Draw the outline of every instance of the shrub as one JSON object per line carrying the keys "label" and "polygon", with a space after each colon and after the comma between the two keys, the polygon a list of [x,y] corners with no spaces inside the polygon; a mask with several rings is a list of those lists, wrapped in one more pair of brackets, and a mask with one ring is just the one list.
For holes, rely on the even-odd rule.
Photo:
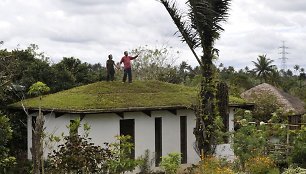
{"label": "shrub", "polygon": [[161,164],[160,162],[160,167],[164,170],[166,174],[176,174],[177,171],[180,165],[181,161],[181,155],[178,153],[170,153],[166,156],[162,157]]}
{"label": "shrub", "polygon": [[16,158],[9,155],[9,150],[7,147],[8,142],[11,138],[12,140],[12,130],[10,126],[9,119],[5,116],[0,113],[0,152],[0,173],[4,172],[7,169],[15,165],[16,163]]}
{"label": "shrub", "polygon": [[237,157],[241,167],[243,171],[244,170],[246,161],[249,159],[257,156],[263,154],[267,143],[266,138],[266,134],[263,130],[257,129],[256,125],[248,123],[253,120],[252,119],[252,115],[250,111],[246,111],[243,119],[241,118],[236,121],[240,123],[240,128],[235,132],[234,133],[233,140],[233,144],[232,144],[234,152]]}
{"label": "shrub", "polygon": [[297,130],[296,136],[293,142],[293,146],[291,158],[292,158],[292,162],[295,163],[301,167],[306,168],[306,126],[302,126],[300,130],[298,132]]}
{"label": "shrub", "polygon": [[278,171],[275,171],[275,166],[274,162],[270,157],[266,156],[258,156],[251,158],[246,161],[246,163],[245,167],[247,172],[254,174],[260,174],[276,172]]}
{"label": "shrub", "polygon": [[150,160],[150,151],[147,149],[146,148],[144,155],[143,154],[140,158],[139,170],[141,171],[137,174],[148,174],[152,173],[152,171],[151,167],[153,163],[153,160]]}
{"label": "shrub", "polygon": [[64,137],[64,144],[58,145],[58,150],[54,150],[53,153],[48,155],[48,173],[113,173],[117,174],[126,172],[134,170],[137,165],[139,164],[139,160],[131,159],[131,153],[133,148],[133,144],[129,142],[130,136],[117,136],[117,141],[113,143],[103,143],[106,145],[103,147],[98,146],[90,142],[90,138],[88,136],[89,126],[85,124],[84,125],[85,136],[78,135],[77,130],[80,126],[80,120],[78,119],[71,123],[67,128],[70,128],[70,135]]}
{"label": "shrub", "polygon": [[58,146],[58,150],[54,150],[53,153],[48,155],[48,165],[47,169],[48,173],[92,173],[103,172],[107,171],[108,167],[106,161],[112,157],[112,156],[107,143],[105,148],[101,148],[100,146],[97,146],[90,142],[90,138],[87,137],[88,133],[84,137],[77,134],[77,130],[80,125],[80,120],[76,120],[70,124],[69,127],[71,130],[71,135],[66,136],[65,135],[63,139],[65,143]]}
{"label": "shrub", "polygon": [[251,94],[252,101],[250,101],[255,103],[255,107],[252,111],[253,117],[254,115],[255,120],[260,121],[267,121],[271,118],[272,114],[273,113],[277,111],[281,106],[277,101],[276,97],[273,95],[266,92],[261,93],[263,94],[254,94],[256,93]]}
{"label": "shrub", "polygon": [[106,163],[108,167],[109,173],[113,173],[117,174],[122,173],[129,171],[133,171],[140,163],[140,160],[136,159],[134,159],[131,155],[134,145],[128,141],[132,138],[129,136],[116,136],[117,140],[116,142],[112,143],[109,145],[109,149],[111,153],[111,158],[107,159]]}
{"label": "shrub", "polygon": [[306,169],[303,169],[299,167],[290,166],[289,168],[285,170],[282,174],[306,174]]}
{"label": "shrub", "polygon": [[206,158],[200,162],[198,166],[194,169],[192,173],[197,174],[234,174],[234,173],[226,161],[219,159],[218,159],[215,157],[208,157]]}

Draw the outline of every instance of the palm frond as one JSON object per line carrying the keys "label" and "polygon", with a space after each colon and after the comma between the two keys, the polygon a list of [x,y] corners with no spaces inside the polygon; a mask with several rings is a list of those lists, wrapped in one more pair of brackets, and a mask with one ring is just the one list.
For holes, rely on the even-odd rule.
{"label": "palm frond", "polygon": [[197,34],[193,31],[193,27],[190,25],[185,21],[183,22],[182,18],[183,18],[178,9],[175,2],[171,2],[168,0],[160,0],[160,1],[164,6],[170,15],[175,24],[179,30],[182,36],[182,40],[186,42],[196,58],[199,64],[201,65],[201,62],[198,56],[195,52],[194,49],[195,48],[198,46],[198,41]]}
{"label": "palm frond", "polygon": [[221,22],[227,21],[226,20],[228,16],[229,4],[230,0],[190,0],[186,3],[189,5],[189,18],[190,18],[195,30],[197,30],[197,32],[202,41],[211,42],[213,43],[214,40],[219,38],[219,33],[224,30],[221,25]]}

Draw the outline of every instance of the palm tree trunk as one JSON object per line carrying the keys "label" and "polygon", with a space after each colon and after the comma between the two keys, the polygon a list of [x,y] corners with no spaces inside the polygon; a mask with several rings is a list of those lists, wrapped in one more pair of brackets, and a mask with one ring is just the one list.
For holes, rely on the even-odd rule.
{"label": "palm tree trunk", "polygon": [[204,153],[204,156],[210,155],[214,153],[215,138],[214,135],[215,130],[214,124],[214,120],[216,116],[215,105],[215,91],[216,87],[213,79],[214,75],[212,59],[211,49],[207,49],[201,59],[203,64],[201,67],[202,76],[200,94],[200,105],[199,110],[197,113],[197,120],[196,129],[194,133],[196,137],[198,150],[201,154]]}

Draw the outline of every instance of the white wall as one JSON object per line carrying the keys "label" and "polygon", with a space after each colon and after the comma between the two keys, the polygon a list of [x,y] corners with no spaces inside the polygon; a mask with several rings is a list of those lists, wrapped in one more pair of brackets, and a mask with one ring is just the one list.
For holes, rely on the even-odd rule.
{"label": "white wall", "polygon": [[142,155],[144,155],[145,150],[148,149],[150,153],[150,157],[154,159],[155,143],[155,114],[153,111],[151,117],[141,112],[131,112],[129,113],[125,113],[124,118],[125,119],[135,119],[135,156],[138,157]]}
{"label": "white wall", "polygon": [[196,124],[196,118],[193,111],[191,110],[179,110],[177,115],[180,116],[187,116],[187,162],[192,164],[197,163],[200,159],[199,155],[196,152],[194,148],[195,146],[195,141],[196,141],[194,133],[193,135],[193,130]]}
{"label": "white wall", "polygon": [[[85,115],[85,116],[81,122],[84,123],[82,124],[87,123],[90,127],[89,136],[95,144],[102,146],[105,145],[102,143],[107,142],[114,142],[115,140],[115,136],[120,134],[120,130],[119,126],[120,122],[119,121],[121,118],[116,114],[111,113],[109,114],[95,114]],[[81,127],[79,131],[80,135],[83,132]]]}
{"label": "white wall", "polygon": [[[196,122],[194,112],[190,110],[178,110],[176,115],[166,110],[162,111],[151,111],[151,117],[141,112],[128,112],[124,113],[124,119],[130,119],[135,119],[135,156],[138,157],[144,154],[144,152],[147,148],[151,153],[151,157],[154,158],[155,144],[155,117],[162,117],[162,156],[172,152],[176,152],[180,153],[180,116],[187,116],[187,163],[194,163],[198,162],[200,158],[194,149],[195,137],[193,134],[193,130]],[[114,113],[106,113],[104,114],[86,114],[81,123],[88,123],[91,128],[89,136],[96,145],[104,146],[104,142],[115,142],[115,136],[120,134],[120,119],[123,119]],[[59,137],[63,132],[66,136],[70,133],[66,126],[71,122],[69,121],[80,117],[76,114],[68,114],[55,118],[54,113],[45,115],[45,124],[47,135],[53,134]],[[30,151],[32,138],[31,123],[32,122],[30,117],[28,117],[28,157],[31,158],[31,154]],[[229,129],[233,131],[233,111],[231,108],[230,119]],[[226,153],[231,153],[230,145],[226,145]],[[48,152],[52,150],[51,148],[45,151],[45,156],[47,156]],[[83,131],[79,128],[80,135]],[[58,146],[55,143],[53,147]]]}

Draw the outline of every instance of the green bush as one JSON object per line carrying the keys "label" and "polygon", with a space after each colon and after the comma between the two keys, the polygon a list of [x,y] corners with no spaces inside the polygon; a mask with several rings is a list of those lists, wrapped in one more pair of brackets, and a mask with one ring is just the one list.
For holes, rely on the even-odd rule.
{"label": "green bush", "polygon": [[[47,168],[47,173],[95,173],[100,172],[105,173],[108,167],[106,162],[108,158],[113,158],[109,148],[107,143],[105,148],[101,148],[100,146],[97,146],[90,142],[90,138],[87,137],[88,134],[85,134],[85,136],[78,135],[77,131],[80,126],[80,119],[73,121],[68,127],[70,128],[70,135],[63,136],[64,144],[58,145],[58,150],[54,150],[53,153],[48,155]],[[86,129],[89,130],[85,125]]]}
{"label": "green bush", "polygon": [[146,148],[144,155],[141,156],[139,160],[140,160],[139,168],[140,172],[137,174],[148,174],[152,173],[152,171],[151,167],[153,163],[153,160],[150,160],[150,151],[147,149]]}
{"label": "green bush", "polygon": [[239,124],[240,128],[234,133],[232,146],[235,154],[237,157],[240,164],[240,167],[243,171],[245,168],[245,163],[250,159],[256,156],[263,154],[267,143],[266,139],[266,135],[264,131],[257,129],[256,125],[248,123],[253,120],[252,119],[252,115],[250,111],[246,111],[244,116],[240,118],[236,119]]}
{"label": "green bush", "polygon": [[248,159],[245,166],[246,170],[247,171],[252,174],[266,174],[264,173],[271,174],[276,174],[280,172],[275,168],[275,166],[274,162],[270,157],[266,156],[258,156]]}
{"label": "green bush", "polygon": [[141,160],[137,159],[132,159],[134,158],[130,156],[134,147],[135,146],[131,143],[129,141],[131,137],[129,136],[116,136],[117,140],[116,142],[110,144],[109,147],[110,152],[112,156],[106,160],[107,166],[110,174],[111,173],[116,173],[114,174],[124,173],[128,171],[132,171],[140,164]]}
{"label": "green bush", "polygon": [[293,143],[293,147],[291,155],[292,161],[294,163],[301,167],[306,168],[306,126],[302,126],[301,129],[296,132],[296,137],[294,139]]}
{"label": "green bush", "polygon": [[166,174],[176,174],[176,173],[180,166],[181,160],[181,155],[178,153],[170,153],[166,156],[164,156],[163,155],[162,160],[160,164],[160,167],[164,170]]}
{"label": "green bush", "polygon": [[133,148],[133,144],[129,142],[130,136],[117,136],[117,141],[113,143],[103,143],[105,144],[104,148],[93,144],[88,137],[89,125],[84,124],[85,136],[78,135],[77,130],[80,126],[80,121],[78,118],[67,127],[70,128],[70,135],[64,137],[64,144],[58,145],[58,150],[54,150],[52,154],[49,154],[48,158],[48,162],[47,173],[102,173],[107,173],[116,174],[123,173],[127,171],[133,171],[138,164],[139,166],[139,160],[136,160],[131,157],[131,153]]}
{"label": "green bush", "polygon": [[0,113],[0,152],[0,173],[4,172],[9,168],[15,165],[16,158],[14,157],[9,156],[9,150],[7,147],[8,142],[12,137],[12,130],[10,126],[9,119],[5,116]]}
{"label": "green bush", "polygon": [[298,167],[290,166],[289,168],[285,170],[282,174],[306,174],[306,169],[305,169]]}
{"label": "green bush", "polygon": [[232,171],[231,167],[227,161],[220,159],[219,159],[215,157],[207,157],[200,161],[199,165],[195,166],[190,173],[195,174],[234,174],[234,171]]}

